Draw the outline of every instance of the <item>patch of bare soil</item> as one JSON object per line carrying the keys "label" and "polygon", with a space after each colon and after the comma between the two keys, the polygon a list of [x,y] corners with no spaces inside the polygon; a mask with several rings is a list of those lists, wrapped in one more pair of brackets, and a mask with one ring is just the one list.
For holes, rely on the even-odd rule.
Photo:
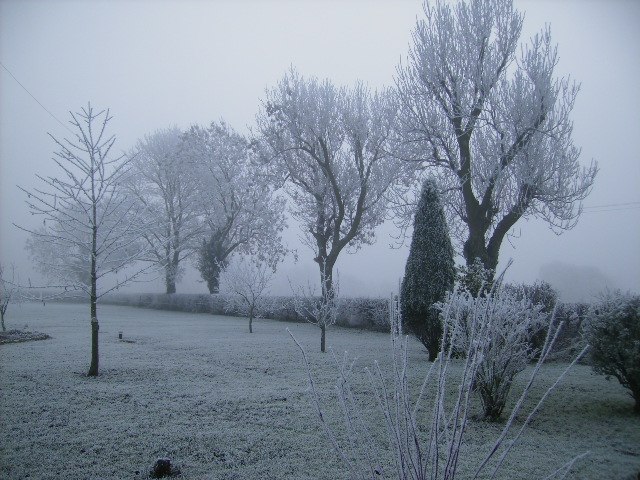
{"label": "patch of bare soil", "polygon": [[15,343],[33,341],[41,340],[45,340],[51,338],[49,335],[42,333],[38,332],[34,332],[24,331],[15,329],[13,330],[9,330],[4,332],[0,332],[0,344]]}

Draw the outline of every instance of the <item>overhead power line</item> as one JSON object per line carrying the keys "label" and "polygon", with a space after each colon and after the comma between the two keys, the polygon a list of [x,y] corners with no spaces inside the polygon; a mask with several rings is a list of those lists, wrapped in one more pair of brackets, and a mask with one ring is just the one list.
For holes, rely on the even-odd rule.
{"label": "overhead power line", "polygon": [[619,211],[623,211],[636,210],[640,209],[640,201],[635,201],[631,202],[617,203],[608,204],[585,206],[583,208],[583,213],[602,213]]}
{"label": "overhead power line", "polygon": [[636,205],[640,206],[640,201],[635,201],[633,202],[620,203],[606,204],[600,205],[586,206],[582,207],[586,210],[587,209],[593,209],[609,207],[614,207],[631,206]]}
{"label": "overhead power line", "polygon": [[29,91],[15,76],[1,61],[0,64],[4,69],[17,83],[30,97],[53,118],[62,126],[66,129],[72,134],[75,135],[73,131],[66,125],[61,121],[49,110]]}

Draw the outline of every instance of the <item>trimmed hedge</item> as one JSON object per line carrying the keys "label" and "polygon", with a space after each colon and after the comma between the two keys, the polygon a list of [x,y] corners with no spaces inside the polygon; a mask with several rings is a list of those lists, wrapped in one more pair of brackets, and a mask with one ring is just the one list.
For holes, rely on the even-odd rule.
{"label": "trimmed hedge", "polygon": [[[230,296],[223,294],[133,294],[119,293],[105,296],[99,301],[104,304],[108,304],[193,313],[207,313],[215,315],[237,316],[235,313],[226,310]],[[381,298],[340,298],[336,325],[385,332],[390,331],[389,316],[389,300]],[[295,311],[293,297],[270,297],[264,317],[278,320],[296,322],[306,322]]]}
{"label": "trimmed hedge", "polygon": [[[206,313],[215,315],[242,316],[226,310],[229,297],[224,294],[137,294],[118,293],[104,296],[100,303],[126,306],[192,313]],[[389,332],[389,299],[379,298],[340,298],[336,325],[382,332]],[[552,352],[552,358],[559,360],[572,360],[581,349],[584,343],[581,333],[581,327],[589,312],[589,304],[557,304],[554,326],[563,321],[564,325]],[[282,321],[297,322],[306,322],[295,312],[293,297],[271,297],[264,317]]]}

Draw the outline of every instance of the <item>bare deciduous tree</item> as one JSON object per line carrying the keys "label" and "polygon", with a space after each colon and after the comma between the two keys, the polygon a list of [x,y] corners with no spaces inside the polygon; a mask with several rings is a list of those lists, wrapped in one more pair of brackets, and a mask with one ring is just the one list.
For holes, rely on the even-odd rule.
{"label": "bare deciduous tree", "polygon": [[385,195],[401,174],[403,165],[388,153],[388,140],[394,129],[397,109],[392,97],[388,92],[372,93],[362,84],[350,89],[337,87],[327,80],[307,79],[292,69],[275,87],[267,91],[263,109],[257,117],[258,126],[270,165],[280,178],[286,179],[285,187],[290,199],[291,214],[300,224],[303,239],[315,254],[315,260],[319,267],[322,298],[330,304],[334,269],[339,254],[346,248],[357,250],[361,245],[373,242],[375,228],[384,221],[387,208]]}
{"label": "bare deciduous tree", "polygon": [[7,272],[4,266],[0,262],[0,323],[2,331],[6,331],[5,316],[10,303],[18,303],[21,299],[21,294],[15,272],[15,266],[11,265],[11,273]]}
{"label": "bare deciduous tree", "polygon": [[180,279],[182,261],[194,252],[196,246],[194,242],[202,229],[198,220],[197,193],[194,168],[188,161],[182,149],[182,133],[176,127],[156,132],[141,139],[136,146],[131,172],[128,177],[127,188],[138,202],[145,217],[148,228],[141,234],[148,247],[148,255],[144,260],[153,263],[164,271],[166,294],[176,293],[176,282]]}
{"label": "bare deciduous tree", "polygon": [[[548,26],[518,50],[524,16],[514,9],[512,0],[462,0],[455,4],[437,0],[424,3],[425,17],[417,22],[413,35],[413,45],[406,63],[399,67],[396,81],[401,107],[400,135],[403,142],[398,154],[434,175],[444,193],[450,228],[460,243],[468,266],[479,258],[486,269],[495,271],[502,242],[520,218],[535,217],[544,219],[558,232],[572,228],[580,216],[583,200],[590,192],[597,170],[595,162],[585,169],[578,162],[580,151],[573,143],[571,114],[579,87],[568,78],[557,78],[554,71],[558,60],[557,49],[552,43]],[[416,200],[417,186],[405,186],[396,199],[404,218],[404,226],[409,226],[411,206]]]}
{"label": "bare deciduous tree", "polygon": [[185,136],[185,150],[197,174],[196,182],[199,202],[198,211],[203,223],[197,266],[211,293],[217,293],[219,288],[219,275],[234,252],[252,255],[274,267],[281,259],[285,251],[282,245],[281,232],[285,226],[284,211],[284,200],[277,195],[263,168],[254,158],[254,154],[247,140],[226,124],[213,122],[208,128],[193,126]]}
{"label": "bare deciduous tree", "polygon": [[297,288],[292,287],[293,295],[293,305],[297,315],[312,324],[320,328],[321,334],[320,350],[324,353],[326,350],[326,328],[335,324],[337,319],[338,309],[339,282],[337,278],[333,279],[330,285],[326,285],[330,277],[324,276],[320,294],[316,290],[310,283],[306,288],[301,286]]}
{"label": "bare deciduous tree", "polygon": [[233,259],[221,275],[221,292],[231,294],[227,308],[236,313],[244,313],[249,320],[249,333],[253,333],[252,324],[254,318],[260,317],[269,303],[267,296],[270,283],[274,273],[273,267],[252,257],[244,257],[240,256]]}
{"label": "bare deciduous tree", "polygon": [[139,256],[138,234],[142,226],[134,208],[121,191],[122,183],[128,172],[130,159],[124,156],[111,156],[116,137],[107,133],[107,127],[111,117],[108,110],[97,113],[89,103],[81,112],[71,114],[71,124],[76,130],[76,138],[59,140],[51,135],[58,148],[53,160],[62,172],[58,177],[36,176],[45,186],[28,190],[20,187],[27,195],[27,204],[32,214],[42,218],[42,226],[38,228],[18,227],[31,234],[29,247],[39,270],[49,278],[54,279],[66,288],[79,289],[89,296],[92,338],[91,361],[88,376],[97,376],[99,367],[97,302],[99,297],[135,278],[139,272],[116,279],[109,288],[98,288],[103,278],[124,268]]}

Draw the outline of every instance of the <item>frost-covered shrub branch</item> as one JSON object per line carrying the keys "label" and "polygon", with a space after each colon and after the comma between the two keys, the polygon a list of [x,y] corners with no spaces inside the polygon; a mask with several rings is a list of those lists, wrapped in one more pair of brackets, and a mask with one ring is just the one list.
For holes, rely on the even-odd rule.
{"label": "frost-covered shrub branch", "polygon": [[533,305],[524,295],[497,287],[485,295],[475,297],[467,291],[459,291],[453,294],[458,308],[454,310],[445,308],[451,300],[441,304],[443,323],[450,324],[449,331],[451,335],[447,340],[457,352],[467,352],[472,338],[478,333],[474,331],[474,322],[484,325],[484,341],[483,354],[474,379],[474,386],[480,396],[486,418],[494,420],[499,418],[505,406],[512,383],[517,374],[523,370],[538,353],[531,345],[530,338],[547,325],[547,315],[542,311],[542,305]]}
{"label": "frost-covered shrub branch", "polygon": [[[352,388],[355,361],[349,361],[347,355],[340,361],[334,356],[338,372],[336,387],[337,400],[343,419],[345,435],[339,435],[329,424],[314,382],[310,364],[302,346],[294,339],[303,356],[308,375],[312,402],[328,439],[348,469],[350,478],[357,479],[393,478],[419,480],[454,479],[466,457],[460,455],[465,438],[475,383],[487,353],[491,350],[491,325],[502,320],[502,313],[511,309],[514,305],[500,306],[504,300],[499,296],[488,296],[485,302],[470,302],[467,294],[454,291],[441,306],[442,317],[459,321],[444,321],[441,353],[426,373],[419,390],[412,392],[409,379],[408,350],[408,337],[404,336],[399,318],[392,315],[391,352],[391,384],[387,379],[384,369],[377,363],[367,371],[371,393],[381,417],[365,416]],[[548,331],[540,357],[524,389],[503,429],[484,458],[477,466],[465,465],[465,470],[476,471],[473,478],[477,478],[491,465],[493,469],[492,478],[503,465],[504,460],[544,401],[586,349],[567,368],[539,400],[519,429],[514,433],[515,419],[520,413],[531,388],[559,333],[559,329]],[[459,381],[453,401],[446,394],[453,360],[454,346],[447,338],[457,338],[465,327],[466,348]],[[387,443],[377,442],[371,433],[375,428],[369,427],[371,421],[383,422],[386,430]],[[552,474],[567,473],[580,456],[570,461]],[[417,419],[426,417],[429,422],[422,426]]]}

